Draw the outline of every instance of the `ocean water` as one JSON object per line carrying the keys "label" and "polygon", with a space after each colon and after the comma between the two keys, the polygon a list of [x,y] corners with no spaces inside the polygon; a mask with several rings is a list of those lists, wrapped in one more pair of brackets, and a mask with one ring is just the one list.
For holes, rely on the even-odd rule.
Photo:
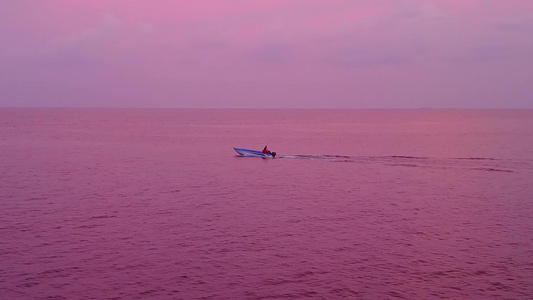
{"label": "ocean water", "polygon": [[[533,110],[193,110],[121,109],[0,109],[0,299],[493,299],[533,299]],[[232,147],[260,149],[266,145],[279,156],[275,159],[238,157]]]}

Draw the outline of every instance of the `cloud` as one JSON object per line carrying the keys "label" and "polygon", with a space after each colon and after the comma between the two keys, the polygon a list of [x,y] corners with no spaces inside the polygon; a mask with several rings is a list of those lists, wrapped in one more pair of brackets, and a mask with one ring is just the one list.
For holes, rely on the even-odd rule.
{"label": "cloud", "polygon": [[248,52],[251,61],[271,63],[286,63],[294,59],[294,58],[289,46],[285,44],[266,44],[256,47]]}
{"label": "cloud", "polygon": [[111,14],[107,14],[100,19],[96,26],[79,32],[74,32],[64,36],[60,36],[50,41],[46,47],[45,52],[50,55],[54,55],[74,52],[82,54],[83,53],[92,52],[108,45],[120,38],[121,30],[124,25],[123,23]]}

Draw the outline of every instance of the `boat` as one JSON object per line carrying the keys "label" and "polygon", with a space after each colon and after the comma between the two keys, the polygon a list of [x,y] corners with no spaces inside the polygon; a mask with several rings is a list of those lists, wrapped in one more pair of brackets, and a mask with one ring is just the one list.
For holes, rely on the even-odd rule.
{"label": "boat", "polygon": [[263,151],[247,149],[234,147],[234,150],[239,154],[242,156],[258,157],[269,158],[275,158],[276,154],[276,152],[266,153],[261,152]]}

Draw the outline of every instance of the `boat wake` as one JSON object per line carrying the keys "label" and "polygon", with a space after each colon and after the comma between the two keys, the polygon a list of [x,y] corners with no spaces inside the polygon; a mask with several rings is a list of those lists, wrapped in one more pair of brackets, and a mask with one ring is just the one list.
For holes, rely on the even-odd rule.
{"label": "boat wake", "polygon": [[533,162],[529,161],[522,161],[508,160],[486,157],[462,157],[442,158],[419,156],[406,156],[402,155],[382,156],[354,156],[323,154],[294,154],[292,155],[279,155],[278,158],[287,159],[295,159],[342,163],[379,164],[395,167],[409,167],[436,168],[445,169],[458,168],[479,171],[513,173],[523,171],[533,171]]}

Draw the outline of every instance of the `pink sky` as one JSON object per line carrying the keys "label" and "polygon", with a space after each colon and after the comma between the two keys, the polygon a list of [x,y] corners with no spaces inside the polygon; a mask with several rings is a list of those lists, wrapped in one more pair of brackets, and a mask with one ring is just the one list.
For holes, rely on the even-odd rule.
{"label": "pink sky", "polygon": [[229,1],[211,0],[182,1],[170,0],[52,0],[42,1],[20,0],[0,0],[0,106],[137,107],[240,108],[533,108],[533,0],[404,0],[323,0],[233,0]]}

